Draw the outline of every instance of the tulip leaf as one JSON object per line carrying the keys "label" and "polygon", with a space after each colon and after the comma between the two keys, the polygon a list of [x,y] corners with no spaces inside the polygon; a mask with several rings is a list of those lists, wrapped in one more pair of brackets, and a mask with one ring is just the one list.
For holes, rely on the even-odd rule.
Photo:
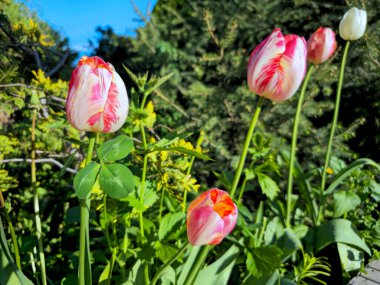
{"label": "tulip leaf", "polygon": [[102,165],[99,175],[99,183],[101,188],[106,194],[112,198],[119,199],[126,198],[134,189],[135,185],[134,181],[134,177],[131,171],[125,166],[121,164],[115,163],[113,164],[108,164]]}
{"label": "tulip leaf", "polygon": [[33,283],[22,273],[20,269],[18,269],[12,257],[11,253],[9,249],[2,222],[1,215],[0,218],[0,284],[24,285],[32,285]]}
{"label": "tulip leaf", "polygon": [[92,188],[96,181],[97,176],[99,172],[100,166],[101,165],[94,162],[92,162],[79,171],[76,175],[74,179],[74,188],[78,197],[81,199],[85,199],[90,192],[91,192]]}
{"label": "tulip leaf", "polygon": [[370,255],[371,251],[367,245],[359,236],[353,228],[351,221],[344,219],[336,219],[327,222],[317,228],[315,239],[316,252],[322,249],[328,245],[335,242],[339,242],[347,244],[355,247],[365,251]]}
{"label": "tulip leaf", "polygon": [[131,138],[125,135],[119,135],[119,136],[111,140],[104,143],[99,147],[98,151],[98,155],[101,162],[110,162],[122,159],[126,157],[132,151],[134,146],[133,141]]}
{"label": "tulip leaf", "polygon": [[337,243],[338,250],[342,266],[346,272],[355,271],[359,270],[361,267],[363,261],[364,263],[364,255],[363,251],[359,250],[356,248],[343,243]]}
{"label": "tulip leaf", "polygon": [[231,273],[239,253],[239,248],[234,245],[228,249],[220,258],[200,271],[195,281],[194,285],[214,284],[223,285],[227,284]]}
{"label": "tulip leaf", "polygon": [[269,246],[264,246],[256,248],[251,249],[247,248],[247,257],[246,264],[249,271],[255,278],[259,278],[272,275],[275,271],[277,269],[281,266],[281,261],[282,251],[278,247],[271,245],[267,245]]}
{"label": "tulip leaf", "polygon": [[354,209],[361,203],[361,199],[360,198],[355,192],[351,191],[339,191],[341,192],[336,192],[333,194],[334,200],[334,217],[339,217],[348,212]]}
{"label": "tulip leaf", "polygon": [[181,269],[180,274],[177,281],[177,285],[184,285],[185,281],[193,267],[202,248],[202,246],[189,246],[190,253],[187,258],[186,261]]}
{"label": "tulip leaf", "polygon": [[163,240],[171,235],[173,232],[178,230],[183,223],[185,219],[185,214],[181,212],[176,212],[178,213],[169,213],[164,216],[161,221],[158,234],[159,240]]}
{"label": "tulip leaf", "polygon": [[256,173],[261,188],[263,193],[271,200],[278,196],[277,195],[280,191],[280,190],[277,184],[273,179],[266,175],[262,173]]}

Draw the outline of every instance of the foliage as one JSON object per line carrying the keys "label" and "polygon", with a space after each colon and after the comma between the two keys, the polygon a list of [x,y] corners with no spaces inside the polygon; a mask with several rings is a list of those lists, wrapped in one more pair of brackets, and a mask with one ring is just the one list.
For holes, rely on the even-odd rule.
{"label": "foliage", "polygon": [[[347,7],[344,2],[318,1],[188,1],[160,0],[145,27],[139,29],[137,39],[116,35],[111,28],[98,28],[99,40],[93,46],[97,55],[112,63],[125,80],[131,100],[128,120],[118,133],[97,135],[93,162],[85,166],[84,160],[90,135],[79,132],[67,123],[64,110],[71,64],[76,55],[59,35],[22,4],[9,0],[2,0],[0,19],[0,214],[1,245],[0,253],[12,267],[11,271],[0,270],[0,279],[8,276],[40,282],[38,236],[34,221],[40,212],[48,281],[53,284],[74,284],[77,279],[80,209],[77,198],[91,197],[89,239],[94,280],[102,284],[147,284],[159,273],[158,281],[162,284],[184,284],[202,252],[199,247],[186,247],[186,204],[204,189],[217,186],[229,191],[245,133],[257,99],[246,88],[246,62],[252,49],[275,27],[281,27],[284,33],[295,33],[307,37],[320,25],[337,28],[339,19]],[[325,193],[320,193],[321,172],[342,49],[327,63],[317,67],[309,86],[300,124],[298,158],[294,173],[295,186],[291,201],[292,227],[285,227],[285,191],[289,162],[289,147],[297,94],[285,103],[265,102],[257,133],[249,146],[244,176],[238,188],[239,217],[235,230],[219,245],[212,247],[194,284],[214,283],[219,284],[328,284],[330,272],[347,277],[359,270],[369,257],[380,251],[378,164],[369,158],[378,159],[378,152],[370,152],[370,147],[379,143],[377,117],[366,115],[378,113],[379,51],[376,45],[379,38],[377,0],[366,2],[369,22],[365,38],[352,44],[343,93],[344,100],[341,114],[342,124],[338,130]],[[36,152],[37,178],[34,182],[30,170]],[[340,268],[333,267],[332,245],[336,248]],[[22,273],[11,259],[19,255]],[[41,208],[35,214],[36,196]],[[31,141],[31,132],[35,132],[36,142]],[[33,114],[37,114],[36,125],[33,125]],[[355,151],[366,157],[359,159]]]}

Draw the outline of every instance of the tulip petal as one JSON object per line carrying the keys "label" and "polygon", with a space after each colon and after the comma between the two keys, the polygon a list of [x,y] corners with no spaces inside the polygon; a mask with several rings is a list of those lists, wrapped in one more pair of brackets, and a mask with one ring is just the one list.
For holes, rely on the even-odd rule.
{"label": "tulip petal", "polygon": [[298,88],[305,74],[306,68],[306,44],[304,39],[295,35],[288,35],[284,37],[278,28],[260,44],[253,51],[248,63],[248,70],[247,75],[249,88],[252,92],[275,101],[282,101],[292,96]]}
{"label": "tulip petal", "polygon": [[73,72],[69,86],[69,92],[66,107],[66,111],[68,120],[76,129],[81,130],[99,132],[113,132],[119,129],[123,124],[127,118],[129,105],[127,93],[124,83],[111,64],[105,62],[101,59],[97,57],[87,58],[89,57],[83,57]]}
{"label": "tulip petal", "polygon": [[187,222],[187,233],[189,241],[193,245],[218,244],[223,239],[224,223],[223,219],[208,206],[198,207],[194,209],[188,213]]}

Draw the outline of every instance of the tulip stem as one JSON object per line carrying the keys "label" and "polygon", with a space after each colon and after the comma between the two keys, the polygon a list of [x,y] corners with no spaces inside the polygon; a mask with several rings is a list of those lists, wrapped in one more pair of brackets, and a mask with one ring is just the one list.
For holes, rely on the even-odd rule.
{"label": "tulip stem", "polygon": [[[140,187],[139,200],[141,204],[143,204],[145,185],[145,184],[147,169],[148,156],[145,152],[143,155],[143,165],[141,181]],[[143,212],[141,211],[139,212],[140,232],[141,236],[144,244],[144,231],[143,216]],[[142,121],[140,124],[140,128],[142,139],[143,145],[143,149],[146,150],[147,146],[145,131]]]}
{"label": "tulip stem", "polygon": [[201,249],[190,272],[186,279],[184,283],[184,285],[193,285],[200,270],[206,258],[211,247],[210,245],[204,245]]}
{"label": "tulip stem", "polygon": [[[86,285],[91,284],[91,264],[89,258],[89,253],[90,249],[89,244],[89,218],[90,204],[90,200],[87,196],[85,199],[80,199],[80,238],[79,261],[79,285]],[[95,143],[95,137],[91,136],[89,140],[89,145],[87,153],[85,165],[88,165],[92,159],[92,155]]]}
{"label": "tulip stem", "polygon": [[42,238],[42,234],[41,219],[40,215],[38,195],[37,191],[36,170],[36,153],[35,140],[36,142],[35,135],[37,115],[37,110],[34,109],[32,112],[32,117],[31,140],[31,161],[32,159],[31,168],[31,180],[33,191],[33,197],[34,211],[36,226],[36,233],[38,244],[38,249],[40,265],[42,284],[45,285],[47,284],[46,275],[46,270],[44,250]]}
{"label": "tulip stem", "polygon": [[243,148],[243,150],[240,157],[238,167],[236,171],[230,193],[231,198],[233,199],[234,197],[235,192],[237,188],[243,168],[248,150],[250,143],[252,138],[253,132],[257,123],[258,119],[264,99],[265,98],[260,96],[257,104],[256,109],[252,118],[249,129],[246,136],[245,142]]}
{"label": "tulip stem", "polygon": [[296,114],[295,116],[293,130],[291,147],[289,167],[288,183],[287,188],[287,193],[286,200],[287,198],[286,217],[286,227],[290,229],[291,223],[291,203],[292,197],[293,179],[294,165],[296,158],[297,141],[298,135],[298,130],[301,112],[302,106],[304,101],[304,97],[310,77],[314,69],[314,65],[311,65],[308,71],[302,87],[300,95],[297,106]]}
{"label": "tulip stem", "polygon": [[320,207],[318,215],[318,222],[321,222],[322,217],[324,208],[323,203],[324,205],[324,197],[323,197],[325,189],[326,183],[326,179],[327,169],[330,163],[333,140],[336,128],[340,105],[341,93],[343,83],[344,75],[344,70],[345,66],[350,43],[350,41],[346,41],[346,45],[344,51],[340,71],[338,86],[336,98],[333,119],[329,139],[326,151],[325,162],[322,175],[321,187],[320,198]]}
{"label": "tulip stem", "polygon": [[165,263],[158,269],[151,282],[151,285],[155,285],[161,275],[166,268],[171,265],[174,261],[178,259],[179,256],[183,254],[183,253],[187,248],[189,246],[189,242],[186,242],[177,252],[176,254]]}

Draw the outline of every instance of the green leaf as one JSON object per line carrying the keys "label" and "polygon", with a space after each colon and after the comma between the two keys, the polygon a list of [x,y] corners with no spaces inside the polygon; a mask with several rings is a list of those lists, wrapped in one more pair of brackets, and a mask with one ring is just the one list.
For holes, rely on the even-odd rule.
{"label": "green leaf", "polygon": [[145,210],[151,207],[159,198],[159,197],[157,194],[156,189],[152,188],[153,187],[150,181],[146,181],[145,185],[145,189],[143,197],[143,202],[145,209]]}
{"label": "green leaf", "polygon": [[111,267],[111,263],[108,261],[106,266],[104,270],[102,272],[99,278],[98,284],[101,285],[111,284],[106,282],[110,282],[109,277]]}
{"label": "green leaf", "polygon": [[365,165],[370,165],[375,167],[379,170],[380,170],[380,166],[374,161],[370,159],[364,158],[362,158],[355,161],[349,165],[337,174],[334,180],[324,193],[325,196],[329,195],[334,192],[334,191],[346,177],[348,177],[352,172],[361,167]]}
{"label": "green leaf", "polygon": [[156,255],[162,262],[166,262],[168,260],[176,254],[178,250],[177,248],[168,244],[161,243],[160,241],[156,241],[154,247],[156,250]]}
{"label": "green leaf", "polygon": [[284,231],[283,235],[281,236],[277,242],[277,246],[282,249],[283,255],[282,254],[283,259],[285,259],[291,256],[291,254],[297,250],[302,248],[302,244],[300,240],[297,236],[293,231],[293,230],[289,228],[285,228]]}
{"label": "green leaf", "polygon": [[258,278],[256,278],[251,275],[242,285],[278,285],[279,283],[278,284],[280,277],[278,270],[276,270],[272,275],[268,277],[269,276]]}
{"label": "green leaf", "polygon": [[130,137],[127,136],[122,134],[115,138],[102,144],[99,148],[97,152],[98,152],[99,159],[103,162],[110,162],[122,159],[126,157],[132,150],[134,146],[133,141]]}
{"label": "green leaf", "polygon": [[356,248],[343,243],[337,243],[338,249],[339,254],[342,266],[346,272],[355,271],[360,270],[361,266],[364,261],[364,256],[363,251],[359,250]]}
{"label": "green leaf", "polygon": [[176,284],[176,275],[175,271],[171,266],[167,266],[163,271],[160,276],[160,279],[164,281],[165,283],[166,279],[170,284]]}
{"label": "green leaf", "polygon": [[116,163],[110,164],[102,165],[99,175],[99,181],[101,189],[110,197],[116,199],[120,199],[125,198],[133,191],[135,186],[134,177],[131,171],[127,167],[121,164]]}
{"label": "green leaf", "polygon": [[136,285],[145,284],[144,271],[144,267],[141,260],[139,258],[129,272],[128,278],[124,285]]}
{"label": "green leaf", "polygon": [[203,246],[189,246],[190,250],[190,253],[186,260],[185,264],[183,266],[180,271],[181,272],[177,281],[177,285],[183,285],[187,277],[194,266],[194,264],[202,247]]}
{"label": "green leaf", "polygon": [[273,179],[266,175],[262,173],[255,173],[257,174],[259,183],[263,193],[271,200],[278,196],[277,195],[280,191],[280,190],[277,184]]}
{"label": "green leaf", "polygon": [[94,162],[92,162],[89,164],[84,168],[79,171],[76,175],[74,179],[74,188],[78,197],[81,199],[85,199],[90,192],[91,192],[92,188],[96,181],[97,176],[99,172],[100,166],[101,165]]}
{"label": "green leaf", "polygon": [[266,276],[270,276],[275,270],[279,268],[281,264],[281,260],[282,252],[278,247],[271,245],[267,245],[269,246],[264,246],[252,249],[247,249],[247,258],[246,262],[247,268],[252,275],[256,278],[258,278]]}
{"label": "green leaf", "polygon": [[33,283],[22,273],[20,269],[18,269],[12,257],[10,250],[9,250],[6,238],[2,221],[1,216],[0,217],[0,284],[24,285],[33,285]]}
{"label": "green leaf", "polygon": [[158,236],[159,240],[163,240],[170,236],[172,233],[178,230],[185,220],[186,214],[181,212],[178,212],[174,213],[169,213],[164,216],[161,221],[159,229]]}
{"label": "green leaf", "polygon": [[170,77],[175,73],[171,73],[159,78],[153,78],[149,80],[148,84],[150,85],[148,89],[144,92],[146,94],[144,95],[149,95],[151,93],[168,80],[170,79]]}
{"label": "green leaf", "polygon": [[227,284],[233,268],[239,253],[239,248],[234,245],[228,249],[221,257],[211,264],[202,269],[199,273],[195,281],[194,285],[216,284],[221,285],[225,285]]}
{"label": "green leaf", "polygon": [[353,228],[352,224],[349,220],[341,219],[336,219],[327,222],[317,228],[315,239],[315,244],[317,252],[322,249],[328,245],[335,242],[339,242],[347,244],[363,250],[371,256],[371,251],[364,241],[362,240]]}
{"label": "green leaf", "polygon": [[339,217],[348,212],[354,209],[361,203],[361,199],[360,198],[355,192],[351,191],[342,191],[338,192],[335,192],[333,196],[334,196],[334,216],[335,218]]}

